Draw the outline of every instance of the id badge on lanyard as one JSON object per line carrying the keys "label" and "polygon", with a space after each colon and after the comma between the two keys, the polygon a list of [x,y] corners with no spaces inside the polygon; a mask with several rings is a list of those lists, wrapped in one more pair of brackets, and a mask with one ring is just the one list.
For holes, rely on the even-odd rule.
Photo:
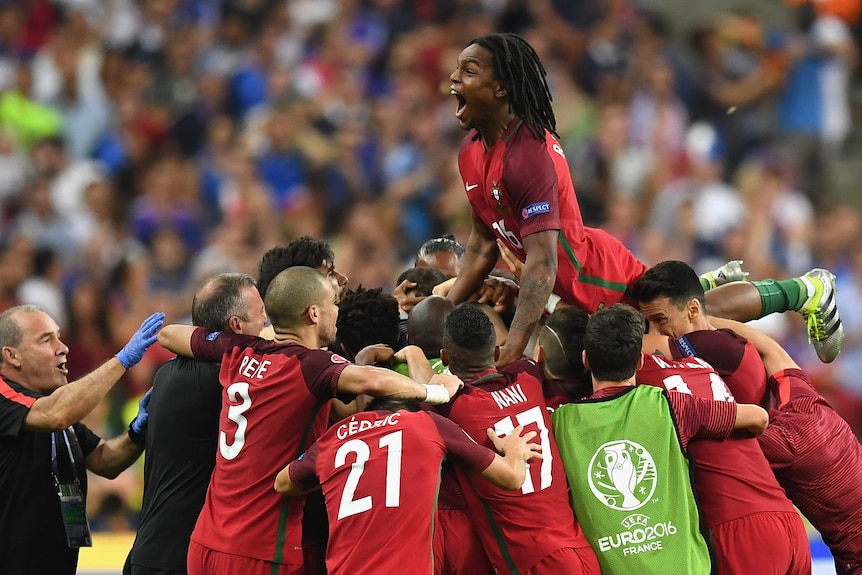
{"label": "id badge on lanyard", "polygon": [[73,476],[73,482],[60,482],[57,460],[56,433],[51,433],[52,453],[52,472],[58,495],[68,546],[71,548],[88,547],[92,546],[90,530],[86,513],[84,496],[81,490],[78,476],[76,463],[69,437],[71,432],[73,442],[77,445],[77,439],[72,428],[62,431],[64,441],[69,455]]}

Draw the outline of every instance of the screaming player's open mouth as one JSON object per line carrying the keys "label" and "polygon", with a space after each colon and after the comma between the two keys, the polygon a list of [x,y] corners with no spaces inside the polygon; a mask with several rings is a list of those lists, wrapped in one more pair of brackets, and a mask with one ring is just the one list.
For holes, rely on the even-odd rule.
{"label": "screaming player's open mouth", "polygon": [[62,362],[57,365],[58,370],[59,369],[63,374],[68,374],[67,364],[66,362]]}
{"label": "screaming player's open mouth", "polygon": [[466,106],[466,101],[455,89],[451,89],[449,93],[456,97],[457,101],[456,117],[460,119],[461,116]]}

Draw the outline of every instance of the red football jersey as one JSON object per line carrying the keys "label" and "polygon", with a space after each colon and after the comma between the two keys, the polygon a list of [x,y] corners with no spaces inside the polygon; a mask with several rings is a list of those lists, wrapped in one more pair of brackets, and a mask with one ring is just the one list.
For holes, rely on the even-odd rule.
{"label": "red football jersey", "polygon": [[255,337],[222,332],[209,333],[200,327],[192,336],[192,351],[197,359],[221,361],[220,380],[223,388],[223,401],[219,424],[219,448],[205,503],[190,539],[213,550],[279,563],[302,564],[301,527],[304,499],[284,498],[273,490],[274,478],[284,465],[302,453],[317,438],[316,431],[325,427],[323,408],[336,395],[339,376],[348,363],[345,359],[329,352],[291,344],[280,344]]}
{"label": "red football jersey", "polygon": [[766,408],[769,403],[769,395],[767,391],[767,379],[764,366],[758,351],[754,345],[731,330],[720,329],[718,330],[700,330],[691,332],[680,338],[669,337],[669,346],[674,359],[682,359],[689,356],[697,356],[707,361],[722,378],[739,403],[758,404]]}
{"label": "red football jersey", "polygon": [[450,455],[462,471],[471,474],[483,471],[494,460],[494,452],[475,443],[454,423],[434,413],[401,411],[363,412],[334,425],[299,459],[290,465],[290,478],[295,485],[307,491],[319,483],[323,488],[330,528],[326,562],[329,575],[413,573],[433,573],[432,537],[441,462],[446,454]]}
{"label": "red football jersey", "polygon": [[512,492],[460,475],[466,499],[487,554],[498,573],[526,572],[542,559],[563,548],[581,548],[589,545],[569,505],[569,495],[565,472],[554,437],[542,387],[542,369],[530,360],[523,360],[504,367],[500,372],[489,370],[467,384],[452,402],[448,416],[479,443],[491,446],[486,434],[486,428],[495,429],[499,435],[507,434],[520,424],[526,432],[535,431],[539,433],[534,441],[541,442],[543,458],[528,463],[528,476],[520,491]]}
{"label": "red football jersey", "polygon": [[[723,522],[762,512],[793,512],[794,508],[777,482],[755,438],[739,433],[722,442],[693,440],[689,444],[689,453],[695,461],[694,482],[704,524],[708,529]],[[721,401],[734,401],[734,397],[716,371],[704,360],[694,357],[678,360],[672,360],[659,356],[644,354],[644,366],[637,374],[637,383],[663,387],[668,390]]]}
{"label": "red football jersey", "polygon": [[568,165],[561,146],[551,133],[546,132],[544,143],[534,136],[519,117],[515,117],[498,142],[488,152],[472,131],[464,138],[459,155],[459,168],[471,206],[473,220],[482,222],[502,240],[522,262],[527,258],[522,238],[533,233],[550,230],[559,231],[558,252],[558,269],[554,291],[565,302],[591,312],[622,300],[626,291],[647,269],[617,240],[602,230],[584,227]]}
{"label": "red football jersey", "polygon": [[768,459],[777,478],[791,499],[818,530],[835,557],[839,573],[853,572],[862,566],[862,446],[847,423],[812,386],[806,374],[799,369],[788,369],[773,375],[770,382],[776,386],[786,388],[790,399],[779,408],[770,412],[770,426],[758,439],[764,454]]}

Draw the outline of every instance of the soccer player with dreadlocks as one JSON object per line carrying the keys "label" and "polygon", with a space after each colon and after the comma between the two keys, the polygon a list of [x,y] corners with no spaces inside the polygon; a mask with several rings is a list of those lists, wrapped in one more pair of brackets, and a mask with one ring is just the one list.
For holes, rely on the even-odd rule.
{"label": "soccer player with dreadlocks", "polygon": [[506,344],[501,348],[498,366],[519,359],[553,291],[567,303],[592,311],[602,306],[620,301],[631,279],[647,270],[621,243],[600,229],[587,238],[576,198],[570,172],[556,133],[556,124],[544,68],[532,46],[515,34],[492,34],[472,40],[459,56],[456,70],[451,76],[451,92],[459,99],[456,115],[462,128],[471,131],[463,141],[459,155],[459,166],[471,206],[474,221],[460,275],[447,296],[457,303],[467,299],[498,262],[497,236],[524,262],[518,304]]}
{"label": "soccer player with dreadlocks", "polygon": [[[522,38],[514,34],[491,34],[474,39],[459,55],[449,90],[458,100],[456,116],[462,128],[469,131],[459,150],[459,168],[472,209],[473,225],[459,275],[447,296],[456,304],[466,300],[478,289],[499,260],[498,238],[523,264],[518,304],[505,345],[500,348],[498,367],[519,360],[547,304],[550,311],[558,301],[592,312],[621,301],[635,304],[626,294],[646,269],[621,243],[603,230],[584,227],[569,169],[558,137],[545,70],[534,49]],[[707,300],[711,314],[744,322],[777,311],[798,310],[807,321],[809,335],[821,360],[829,363],[838,354],[844,335],[836,304],[834,274],[818,268],[798,278],[780,281],[734,282],[709,292]],[[736,261],[703,276],[704,290],[745,277]]]}

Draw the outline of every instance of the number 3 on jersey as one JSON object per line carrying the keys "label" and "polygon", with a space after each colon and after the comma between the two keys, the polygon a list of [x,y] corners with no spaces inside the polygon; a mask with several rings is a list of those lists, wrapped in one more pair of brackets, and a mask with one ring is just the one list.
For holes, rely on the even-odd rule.
{"label": "number 3 on jersey", "polygon": [[[538,436],[540,440],[543,459],[541,461],[539,490],[543,490],[549,487],[552,481],[552,462],[553,458],[550,446],[549,433],[543,418],[543,408],[536,406],[516,415],[517,424],[522,426],[526,429],[529,424],[534,423],[538,428]],[[507,435],[513,431],[516,426],[510,415],[495,423],[494,430],[498,436]],[[535,491],[532,475],[533,466],[528,463],[528,471],[521,489],[524,495]]]}
{"label": "number 3 on jersey", "polygon": [[[371,452],[367,443],[359,439],[352,439],[340,446],[335,455],[334,467],[338,469],[346,464],[348,454],[355,453],[356,458],[349,472],[339,506],[338,520],[370,510],[374,504],[370,495],[354,500],[354,495],[365,468],[365,463],[369,460]],[[385,507],[399,507],[400,503],[401,458],[402,448],[402,430],[382,436],[378,443],[380,449],[387,449],[385,489]]]}
{"label": "number 3 on jersey", "polygon": [[[221,431],[219,437],[219,449],[222,456],[228,460],[232,460],[238,456],[244,445],[248,421],[243,413],[248,410],[251,406],[252,401],[249,395],[249,384],[246,382],[237,382],[230,385],[226,391],[229,400],[232,404],[229,407],[227,415],[228,419],[236,424],[237,428],[234,434],[233,440],[229,445],[226,432]],[[236,405],[232,402],[240,402]]]}

